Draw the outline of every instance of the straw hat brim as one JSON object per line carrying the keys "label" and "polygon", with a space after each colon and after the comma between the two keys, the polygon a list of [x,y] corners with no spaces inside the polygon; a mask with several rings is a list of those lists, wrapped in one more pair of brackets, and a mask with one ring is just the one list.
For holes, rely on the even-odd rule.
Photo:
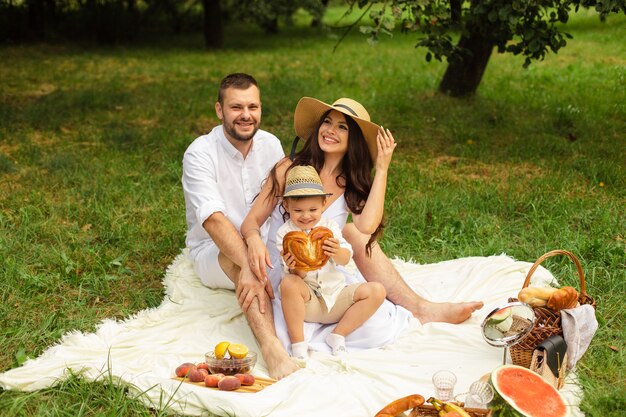
{"label": "straw hat brim", "polygon": [[299,100],[294,113],[294,128],[297,134],[301,139],[306,140],[310,137],[321,117],[325,112],[332,109],[340,112],[352,118],[360,127],[367,144],[370,155],[373,163],[376,159],[377,153],[377,137],[379,126],[374,123],[359,117],[355,112],[351,112],[348,108],[330,105],[314,98],[308,97],[304,97]]}
{"label": "straw hat brim", "polygon": [[302,189],[294,190],[290,191],[279,197],[283,198],[296,197],[311,197],[318,196],[327,197],[332,195],[332,193],[328,193],[320,192],[319,190],[310,188],[312,189]]}

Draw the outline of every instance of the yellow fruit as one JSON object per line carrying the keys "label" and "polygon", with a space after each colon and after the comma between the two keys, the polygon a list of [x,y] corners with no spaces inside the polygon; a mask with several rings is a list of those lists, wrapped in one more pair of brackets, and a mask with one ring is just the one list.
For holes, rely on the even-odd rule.
{"label": "yellow fruit", "polygon": [[230,342],[226,341],[222,341],[215,346],[214,354],[217,359],[221,359],[225,357],[226,352],[230,345]]}
{"label": "yellow fruit", "polygon": [[245,345],[241,344],[237,344],[233,343],[228,346],[228,351],[231,358],[241,359],[245,357],[248,353],[248,349]]}

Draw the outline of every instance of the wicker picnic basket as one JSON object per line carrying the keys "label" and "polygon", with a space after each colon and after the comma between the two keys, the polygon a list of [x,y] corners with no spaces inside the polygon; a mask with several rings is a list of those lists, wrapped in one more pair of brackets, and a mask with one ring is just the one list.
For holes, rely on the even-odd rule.
{"label": "wicker picnic basket", "polygon": [[[533,329],[520,342],[509,349],[513,364],[525,367],[530,368],[533,352],[539,344],[549,337],[555,334],[562,335],[561,316],[559,311],[555,311],[546,307],[534,307],[536,320]],[[578,300],[580,305],[589,304],[596,308],[595,300],[587,294],[584,273],[580,262],[574,254],[566,250],[553,250],[543,255],[537,259],[528,272],[523,285],[522,289],[528,287],[533,274],[544,260],[557,255],[566,255],[573,261],[577,269],[579,278],[580,288]],[[518,301],[514,297],[509,301]]]}
{"label": "wicker picnic basket", "polygon": [[[413,409],[409,415],[409,417],[437,417],[439,416],[438,412],[435,407],[429,404],[423,404]],[[491,416],[490,410],[486,409],[472,408],[463,408],[471,417],[487,417]],[[462,406],[463,406],[463,403],[456,403]]]}

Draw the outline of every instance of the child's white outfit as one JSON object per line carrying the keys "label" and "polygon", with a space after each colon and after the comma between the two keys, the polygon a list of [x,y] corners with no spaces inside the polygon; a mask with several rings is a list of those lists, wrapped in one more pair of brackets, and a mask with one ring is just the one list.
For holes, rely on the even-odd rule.
{"label": "child's white outfit", "polygon": [[[336,263],[331,258],[322,268],[307,273],[303,281],[308,285],[311,296],[309,301],[305,303],[305,321],[323,323],[335,323],[339,321],[346,311],[354,302],[353,298],[354,293],[361,283],[347,284],[344,274],[336,269]],[[333,237],[339,240],[340,246],[349,250],[351,258],[353,252],[350,244],[344,239],[337,223],[324,217],[314,226],[321,226],[326,227],[332,231]],[[345,337],[332,333],[326,337],[326,342],[331,348],[333,355],[340,355],[346,352]],[[283,239],[286,234],[292,231],[301,231],[290,219],[277,230],[276,240],[279,253],[283,251]],[[298,342],[291,345],[293,356],[304,360],[307,356],[308,342]],[[283,261],[283,274],[288,274],[289,270]],[[310,230],[302,230],[308,234]]]}
{"label": "child's white outfit", "polygon": [[[331,311],[343,289],[347,286],[344,274],[336,269],[336,263],[330,258],[329,261],[321,268],[317,270],[308,272],[304,280],[311,290],[317,297],[322,298],[325,304],[327,313]],[[352,246],[343,238],[341,231],[335,222],[324,217],[322,217],[315,227],[320,226],[326,227],[332,231],[334,238],[339,240],[340,246],[349,250],[352,257]],[[288,232],[302,230],[289,220],[278,229],[276,240],[279,253],[283,251],[283,238]],[[319,321],[319,317],[304,317],[308,321]],[[283,260],[283,269],[284,274],[290,273]],[[303,230],[308,234],[311,230]],[[328,321],[322,321],[330,323],[335,321]]]}

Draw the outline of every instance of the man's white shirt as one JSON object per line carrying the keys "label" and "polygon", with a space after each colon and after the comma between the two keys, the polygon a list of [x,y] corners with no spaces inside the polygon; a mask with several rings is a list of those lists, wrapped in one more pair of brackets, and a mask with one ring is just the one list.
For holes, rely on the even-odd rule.
{"label": "man's white shirt", "polygon": [[[225,136],[222,124],[207,134],[199,137],[189,146],[183,157],[183,171],[182,182],[185,200],[187,229],[186,244],[190,251],[191,258],[195,260],[195,254],[206,245],[214,245],[213,240],[203,227],[203,222],[215,212],[222,212],[238,230],[252,205],[272,167],[285,155],[278,137],[259,129],[253,138],[251,147],[246,158],[231,144]],[[267,237],[268,221],[260,228],[263,239]]]}

